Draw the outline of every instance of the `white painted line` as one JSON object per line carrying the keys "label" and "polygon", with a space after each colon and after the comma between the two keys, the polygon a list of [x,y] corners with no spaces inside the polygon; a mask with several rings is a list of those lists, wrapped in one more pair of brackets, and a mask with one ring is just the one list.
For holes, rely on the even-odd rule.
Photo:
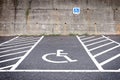
{"label": "white painted line", "polygon": [[91,51],[95,50],[108,45],[112,44],[114,42],[110,42],[108,43],[107,43],[103,45],[101,45],[91,49],[88,49]]}
{"label": "white painted line", "polygon": [[100,71],[103,71],[104,70],[101,66],[92,55],[85,45],[84,44],[80,39],[78,36],[76,36],[77,38],[84,48],[92,60]]}
{"label": "white painted line", "polygon": [[20,64],[30,53],[38,44],[44,37],[43,35],[32,47],[20,60],[9,70],[15,70]]}
{"label": "white painted line", "polygon": [[0,58],[3,57],[4,57],[12,55],[21,54],[27,52],[29,50],[25,50],[27,51],[24,51],[12,53],[1,55],[0,54]]}
{"label": "white painted line", "polygon": [[102,73],[107,72],[111,72],[109,73],[114,72],[120,72],[120,70],[0,70],[0,72],[46,72],[44,73],[48,72],[46,73],[50,72],[48,73],[54,72],[52,73],[61,72],[70,73],[73,72],[71,73],[81,72],[79,73],[84,72],[88,72],[86,73],[91,72],[89,73],[94,72],[104,72]]}
{"label": "white painted line", "polygon": [[33,37],[29,36],[31,37],[19,37],[20,40],[32,39],[39,39],[39,37]]}
{"label": "white painted line", "polygon": [[16,43],[18,42],[15,43],[13,42],[5,44],[5,46],[8,45],[6,46],[13,45],[24,44],[33,42],[33,43],[37,41],[37,40],[30,41],[28,40],[26,41],[20,42]]}
{"label": "white painted line", "polygon": [[89,37],[83,38],[80,40],[84,41],[82,40],[87,40],[95,37],[96,36],[91,36]]}
{"label": "white painted line", "polygon": [[35,43],[27,43],[27,44],[15,45],[10,46],[6,47],[4,47],[0,48],[0,51],[2,49],[6,49],[19,47],[22,46],[33,45]]}
{"label": "white painted line", "polygon": [[5,53],[6,52],[18,50],[28,48],[33,47],[31,46],[26,46],[28,47],[24,47],[12,49],[8,50],[2,51],[0,53]]}
{"label": "white painted line", "polygon": [[24,40],[35,39],[39,39],[39,37],[33,37],[29,36],[31,37],[19,37],[19,40]]}
{"label": "white painted line", "polygon": [[102,39],[104,37],[100,37],[98,38],[92,39],[87,41],[83,41],[83,43],[85,43],[97,40]]}
{"label": "white painted line", "polygon": [[10,66],[0,67],[0,70],[12,67],[14,65],[8,65]]}
{"label": "white painted line", "polygon": [[22,56],[18,57],[13,58],[0,61],[0,63],[2,63],[14,60],[21,58]]}
{"label": "white painted line", "polygon": [[4,45],[7,46],[14,45],[23,44],[30,43],[34,43],[38,40],[32,41],[28,41],[27,39],[27,41],[15,43],[8,43]]}
{"label": "white painted line", "polygon": [[119,54],[115,56],[99,64],[102,66],[106,64],[119,57],[120,57],[120,54]]}
{"label": "white painted line", "polygon": [[11,39],[7,41],[0,44],[0,46],[6,43],[8,43],[18,38],[19,36],[16,37]]}
{"label": "white painted line", "polygon": [[103,40],[96,42],[86,45],[87,47],[93,45],[100,43],[101,43],[109,40],[106,39],[104,40]]}
{"label": "white painted line", "polygon": [[116,48],[120,47],[120,45],[118,45],[116,46],[111,48],[99,53],[93,56],[96,57],[97,57],[103,54],[105,54],[105,53],[110,51]]}
{"label": "white painted line", "polygon": [[117,44],[120,45],[120,43],[117,42],[103,35],[102,34],[103,37],[108,39],[108,40],[112,41]]}
{"label": "white painted line", "polygon": [[27,40],[32,41],[36,41],[40,38],[34,39],[24,39],[24,40],[17,38],[19,39],[17,39],[11,42],[17,43],[20,42],[29,41]]}

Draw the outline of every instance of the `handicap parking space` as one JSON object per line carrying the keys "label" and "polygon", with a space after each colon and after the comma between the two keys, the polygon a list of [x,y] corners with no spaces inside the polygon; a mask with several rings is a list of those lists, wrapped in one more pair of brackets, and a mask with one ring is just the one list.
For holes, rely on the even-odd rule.
{"label": "handicap parking space", "polygon": [[[56,36],[51,36],[49,37],[44,37],[44,38],[31,52],[22,62],[16,69],[19,70],[97,70],[97,68],[94,63],[90,58],[86,52],[83,47],[79,42],[77,38],[74,36],[58,36],[54,37]],[[60,55],[58,56],[57,57],[57,52]]]}

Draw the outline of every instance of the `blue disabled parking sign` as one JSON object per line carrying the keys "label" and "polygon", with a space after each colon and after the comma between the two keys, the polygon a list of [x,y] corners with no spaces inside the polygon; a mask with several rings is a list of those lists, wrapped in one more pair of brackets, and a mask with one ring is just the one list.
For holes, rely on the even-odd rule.
{"label": "blue disabled parking sign", "polygon": [[80,8],[78,7],[74,7],[73,10],[73,14],[80,14]]}

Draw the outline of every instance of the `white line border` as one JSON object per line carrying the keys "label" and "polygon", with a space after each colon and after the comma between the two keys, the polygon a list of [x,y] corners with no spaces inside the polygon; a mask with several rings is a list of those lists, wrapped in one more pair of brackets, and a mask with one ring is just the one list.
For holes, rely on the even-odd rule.
{"label": "white line border", "polygon": [[55,72],[64,72],[69,73],[70,72],[74,73],[79,72],[88,72],[86,73],[91,72],[89,73],[94,72],[120,72],[120,70],[101,70],[103,71],[99,70],[0,70],[0,72],[48,72],[46,73],[50,72],[49,73],[53,72],[57,73]]}
{"label": "white line border", "polygon": [[40,38],[32,47],[26,54],[25,52],[25,54],[13,67],[9,70],[15,70],[20,64],[29,54],[37,45],[44,37],[43,35],[41,38],[40,36]]}

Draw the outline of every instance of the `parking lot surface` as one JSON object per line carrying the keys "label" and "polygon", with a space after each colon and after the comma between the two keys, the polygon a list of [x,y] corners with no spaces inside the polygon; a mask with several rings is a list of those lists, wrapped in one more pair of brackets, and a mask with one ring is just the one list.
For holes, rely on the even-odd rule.
{"label": "parking lot surface", "polygon": [[[89,36],[82,35],[80,36],[33,36],[25,37],[21,36],[11,37],[3,39],[5,37],[1,37],[0,40],[0,75],[1,73],[0,79],[9,80],[9,78],[15,80],[13,79],[18,79],[22,78],[24,80],[32,78],[33,75],[35,77],[31,80],[33,80],[41,78],[41,79],[45,80],[49,80],[55,78],[54,80],[62,79],[66,80],[66,75],[68,80],[78,79],[81,80],[89,80],[89,78],[94,79],[92,80],[110,79],[112,80],[120,78],[120,36],[112,36],[108,35],[104,36],[105,35],[93,36],[95,35]],[[12,75],[14,74],[20,77],[16,77]],[[30,76],[28,78],[28,75],[32,75]],[[8,78],[4,77],[7,76]]]}

